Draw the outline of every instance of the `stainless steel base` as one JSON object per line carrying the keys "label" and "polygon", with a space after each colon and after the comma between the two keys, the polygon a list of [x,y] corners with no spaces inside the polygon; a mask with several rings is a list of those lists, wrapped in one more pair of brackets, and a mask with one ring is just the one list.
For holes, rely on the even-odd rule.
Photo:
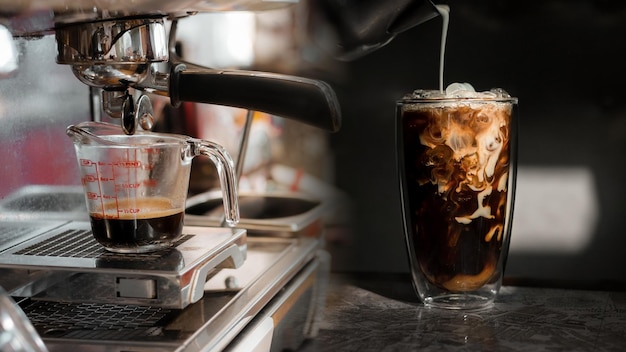
{"label": "stainless steel base", "polygon": [[[0,252],[0,268],[25,273],[40,272],[45,274],[10,290],[11,295],[51,301],[148,305],[173,308],[183,308],[189,304],[197,301],[203,296],[203,286],[207,279],[222,268],[237,268],[243,265],[246,255],[246,230],[202,227],[183,227],[183,236],[172,248],[157,252],[138,254],[119,254],[108,252],[94,240],[89,222],[72,221],[41,232],[38,223],[31,235],[23,234],[21,242]],[[27,228],[32,225],[20,222],[0,221],[0,236],[7,229],[11,231],[20,226]],[[0,286],[4,286],[1,279]]]}
{"label": "stainless steel base", "polygon": [[210,279],[204,287],[205,291],[202,299],[181,310],[150,306],[56,302],[23,299],[19,303],[51,351],[66,351],[71,350],[92,351],[221,351],[228,347],[257,345],[261,346],[269,340],[272,350],[281,347],[294,349],[306,338],[315,336],[325,297],[329,258],[326,252],[319,250],[319,241],[311,239],[282,239],[250,238],[248,242],[248,258],[240,269],[225,269]]}
{"label": "stainless steel base", "polygon": [[[220,226],[220,217],[186,215],[186,231],[192,229],[193,239],[186,238],[180,249],[162,257],[147,255],[116,255],[106,252],[97,245],[90,234],[80,188],[34,187],[23,189],[0,202],[0,286],[4,286],[23,309],[50,351],[110,351],[129,352],[152,351],[268,351],[295,350],[305,339],[316,336],[324,306],[330,263],[329,255],[322,250],[321,207],[317,204],[302,213],[240,224],[238,229],[224,237],[224,229],[212,230],[206,226]],[[192,253],[222,253],[215,270],[184,270],[187,265],[198,268],[203,261],[191,260],[188,255]],[[56,251],[37,252],[45,249],[34,245],[40,241],[34,239],[55,239]],[[212,252],[213,246],[224,244],[236,252]],[[200,238],[216,240],[213,245],[197,242]],[[247,227],[251,227],[256,236],[246,236]],[[242,264],[237,251],[246,257]],[[239,240],[245,234],[246,242]]]}

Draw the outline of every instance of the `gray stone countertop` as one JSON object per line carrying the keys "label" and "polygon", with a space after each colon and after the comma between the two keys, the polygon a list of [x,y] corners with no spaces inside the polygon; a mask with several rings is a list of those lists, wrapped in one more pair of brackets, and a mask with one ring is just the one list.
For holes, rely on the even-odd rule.
{"label": "gray stone countertop", "polygon": [[300,352],[327,351],[525,351],[533,352],[554,351],[626,351],[626,292],[622,289],[607,289],[553,288],[504,284],[493,307],[471,311],[455,311],[424,307],[413,293],[408,276],[396,275],[353,278],[332,274],[330,282],[325,311],[318,336],[304,344]]}

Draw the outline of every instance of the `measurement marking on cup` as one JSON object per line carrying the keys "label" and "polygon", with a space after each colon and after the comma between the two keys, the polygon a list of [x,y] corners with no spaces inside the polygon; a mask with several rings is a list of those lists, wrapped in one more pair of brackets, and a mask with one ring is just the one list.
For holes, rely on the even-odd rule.
{"label": "measurement marking on cup", "polygon": [[137,189],[140,187],[141,183],[124,183],[120,184],[116,184],[115,187],[116,191],[119,189],[125,190],[126,189]]}
{"label": "measurement marking on cup", "polygon": [[[100,197],[100,202],[103,216],[105,215],[104,204],[102,197]],[[102,183],[98,182],[98,190],[100,195],[102,195],[102,189],[101,184]],[[96,168],[96,174],[99,179],[100,175],[99,168],[96,164],[95,170]]]}
{"label": "measurement marking on cup", "polygon": [[125,161],[120,161],[113,163],[111,163],[115,166],[121,167],[124,168],[141,168],[142,164],[141,161],[136,161],[138,160],[133,161],[127,160]]}
{"label": "measurement marking on cup", "polygon": [[113,195],[113,196],[105,194],[102,195],[95,192],[87,192],[87,198],[90,200],[95,200],[99,199],[110,200],[117,199],[118,197]]}
{"label": "measurement marking on cup", "polygon": [[[137,214],[141,212],[141,207],[124,207],[125,203],[120,203],[120,192],[125,193],[128,198],[132,198],[132,194],[142,187],[158,187],[158,180],[149,178],[144,180],[139,180],[137,173],[140,170],[150,170],[154,168],[153,164],[135,160],[127,153],[126,158],[115,161],[102,161],[86,159],[79,159],[80,166],[86,168],[92,168],[93,171],[87,173],[81,178],[84,185],[90,184],[91,191],[86,192],[87,199],[91,201],[100,203],[101,217],[108,219],[118,219],[122,216],[126,215]],[[126,176],[121,179],[115,178],[119,173],[120,169],[126,170]],[[147,153],[154,153],[154,150],[148,150]],[[135,159],[137,156],[135,150]]]}
{"label": "measurement marking on cup", "polygon": [[115,179],[111,177],[99,176],[91,174],[88,174],[83,177],[83,182],[111,182],[115,180]]}
{"label": "measurement marking on cup", "polygon": [[146,168],[151,169],[155,166],[149,164],[144,166],[141,161],[137,160],[125,160],[109,162],[103,161],[94,161],[87,159],[80,159],[80,166],[88,167],[91,166],[97,167],[100,166],[108,166],[126,168]]}

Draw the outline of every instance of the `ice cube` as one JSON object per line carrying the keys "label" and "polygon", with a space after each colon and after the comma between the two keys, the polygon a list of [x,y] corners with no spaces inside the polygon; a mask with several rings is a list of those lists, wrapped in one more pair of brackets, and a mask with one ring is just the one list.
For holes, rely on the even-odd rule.
{"label": "ice cube", "polygon": [[469,83],[460,83],[456,82],[449,85],[445,90],[446,96],[449,97],[471,97],[476,96],[476,92],[473,86]]}

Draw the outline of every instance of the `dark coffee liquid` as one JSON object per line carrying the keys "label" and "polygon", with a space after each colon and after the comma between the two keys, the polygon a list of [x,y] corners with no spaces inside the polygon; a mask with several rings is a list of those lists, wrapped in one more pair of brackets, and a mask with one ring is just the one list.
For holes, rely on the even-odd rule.
{"label": "dark coffee liquid", "polygon": [[507,204],[507,186],[509,166],[509,128],[510,110],[496,119],[488,119],[478,110],[467,108],[441,108],[431,107],[418,110],[406,110],[401,112],[403,147],[404,156],[405,208],[408,229],[414,252],[421,271],[432,284],[450,291],[464,291],[478,288],[493,279],[502,248],[503,230]]}
{"label": "dark coffee liquid", "polygon": [[[105,204],[106,214],[94,212],[90,214],[92,231],[96,240],[109,250],[117,252],[145,252],[157,250],[168,247],[182,234],[184,211],[180,209],[172,209],[169,200],[161,198],[143,199],[138,202],[133,202],[133,207],[127,206],[128,201],[109,202]],[[122,213],[112,215],[112,209],[122,209]],[[136,209],[137,213],[123,213],[130,209]]]}

